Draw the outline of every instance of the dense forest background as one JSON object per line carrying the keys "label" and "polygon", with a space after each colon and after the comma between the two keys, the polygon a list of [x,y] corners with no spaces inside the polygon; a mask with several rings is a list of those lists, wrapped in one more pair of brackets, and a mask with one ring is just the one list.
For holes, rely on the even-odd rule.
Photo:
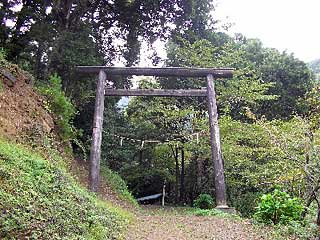
{"label": "dense forest background", "polygon": [[[126,66],[135,66],[139,61],[141,44],[145,42],[152,52],[151,61],[159,66],[188,67],[235,67],[235,73],[233,79],[216,81],[223,155],[230,205],[235,207],[246,217],[253,213],[257,197],[278,187],[304,200],[307,207],[316,204],[316,208],[320,209],[318,198],[320,186],[319,159],[319,117],[320,111],[319,60],[308,64],[298,59],[292,54],[265,47],[259,39],[249,39],[242,35],[231,36],[217,27],[214,11],[215,2],[208,0],[135,0],[96,0],[36,1],[5,0],[0,3],[0,38],[1,54],[35,76],[34,84],[40,87],[61,85],[65,94],[72,100],[73,106],[66,106],[57,120],[62,140],[74,142],[73,151],[81,158],[87,158],[90,145],[95,94],[96,76],[82,76],[74,70],[77,65],[112,65],[120,63]],[[127,106],[121,108],[118,103],[120,99],[107,97],[106,102],[102,154],[103,164],[120,173],[136,197],[162,192],[164,182],[167,187],[167,201],[176,204],[191,204],[200,193],[208,193],[214,196],[213,177],[213,165],[210,153],[207,107],[206,98],[169,98],[141,97],[131,98]],[[206,85],[203,79],[174,78],[144,79],[139,80],[138,88],[202,88]],[[152,43],[159,39],[166,42],[167,59],[160,59]],[[132,78],[114,78],[110,80],[116,88],[130,88],[133,84]]]}

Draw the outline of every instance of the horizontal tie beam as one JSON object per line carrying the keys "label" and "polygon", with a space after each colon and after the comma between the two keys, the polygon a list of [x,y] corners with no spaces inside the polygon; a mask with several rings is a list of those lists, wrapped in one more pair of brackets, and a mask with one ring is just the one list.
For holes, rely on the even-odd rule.
{"label": "horizontal tie beam", "polygon": [[176,77],[206,77],[211,74],[214,78],[231,78],[233,74],[234,69],[230,68],[193,68],[171,67],[154,67],[150,68],[140,67],[117,67],[95,66],[77,66],[76,69],[78,72],[87,73],[99,73],[102,69],[108,76],[116,75],[130,76],[128,75],[144,76],[169,77],[171,76]]}
{"label": "horizontal tie beam", "polygon": [[195,89],[191,90],[177,89],[105,89],[105,95],[108,96],[148,96],[169,97],[203,97],[207,96],[207,90],[205,89]]}

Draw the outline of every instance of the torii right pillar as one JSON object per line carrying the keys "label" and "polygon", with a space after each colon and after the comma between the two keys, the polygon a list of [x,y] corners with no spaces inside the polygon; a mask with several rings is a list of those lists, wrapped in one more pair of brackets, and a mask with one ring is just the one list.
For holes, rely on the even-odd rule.
{"label": "torii right pillar", "polygon": [[216,98],[213,75],[207,75],[207,90],[208,108],[210,128],[210,133],[211,147],[212,157],[214,165],[214,178],[215,188],[216,208],[222,210],[230,211],[234,211],[234,209],[228,207],[227,202],[226,186],[225,182],[224,167],[221,149],[220,134],[218,122],[218,115]]}

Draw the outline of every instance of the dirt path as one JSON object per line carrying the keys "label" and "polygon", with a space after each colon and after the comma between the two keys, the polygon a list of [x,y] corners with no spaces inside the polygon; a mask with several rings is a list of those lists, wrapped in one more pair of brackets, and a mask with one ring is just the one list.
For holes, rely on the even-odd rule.
{"label": "dirt path", "polygon": [[182,210],[178,210],[175,208],[168,208],[162,209],[158,207],[143,207],[134,224],[130,227],[126,240],[133,240],[198,240],[202,239],[215,240],[228,240],[226,239],[235,240],[246,239],[251,240],[266,239],[268,238],[262,237],[263,233],[259,233],[259,231],[254,229],[252,225],[248,222],[241,220],[229,218],[217,217],[214,216],[210,217],[196,216],[188,214]]}

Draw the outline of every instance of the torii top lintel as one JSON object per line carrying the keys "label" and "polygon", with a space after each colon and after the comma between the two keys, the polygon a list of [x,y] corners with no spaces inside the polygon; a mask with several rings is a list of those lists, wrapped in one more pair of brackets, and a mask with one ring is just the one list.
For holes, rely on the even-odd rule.
{"label": "torii top lintel", "polygon": [[150,68],[142,67],[118,67],[96,66],[77,66],[76,69],[78,72],[87,73],[98,73],[102,70],[108,75],[121,75],[126,76],[130,75],[145,76],[170,77],[168,76],[177,77],[205,77],[211,74],[215,78],[231,78],[233,75],[233,70],[235,69],[229,68],[197,68],[175,67],[154,67]]}

